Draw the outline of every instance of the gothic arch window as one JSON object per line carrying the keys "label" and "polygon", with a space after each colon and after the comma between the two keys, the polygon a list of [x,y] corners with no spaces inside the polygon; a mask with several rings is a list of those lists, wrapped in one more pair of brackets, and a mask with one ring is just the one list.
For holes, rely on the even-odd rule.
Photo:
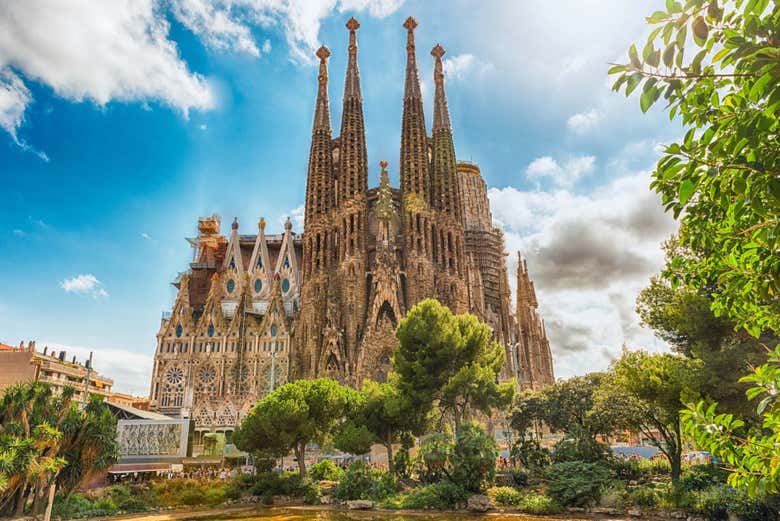
{"label": "gothic arch window", "polygon": [[385,319],[389,320],[394,327],[397,323],[397,321],[394,310],[387,300],[385,300],[380,307],[377,317],[377,326]]}
{"label": "gothic arch window", "polygon": [[204,366],[198,371],[196,379],[195,391],[200,394],[214,394],[216,390],[217,373],[214,367],[210,366]]}
{"label": "gothic arch window", "polygon": [[326,371],[329,373],[337,372],[339,371],[339,367],[338,362],[335,356],[336,355],[331,354],[330,355],[327,361],[326,367]]}
{"label": "gothic arch window", "polygon": [[183,329],[181,325],[178,325],[176,328],[175,333],[177,338],[182,336],[183,330]]}
{"label": "gothic arch window", "polygon": [[233,367],[230,372],[230,379],[229,390],[231,394],[246,394],[249,390],[249,369],[245,365],[240,367]]}
{"label": "gothic arch window", "polygon": [[282,280],[281,286],[282,292],[286,294],[290,289],[290,282],[288,278],[286,278]]}
{"label": "gothic arch window", "polygon": [[209,337],[213,337],[215,332],[215,329],[212,323],[208,328],[207,333]]}
{"label": "gothic arch window", "polygon": [[257,260],[257,264],[256,264],[258,268],[262,268],[263,266],[262,255],[258,255]]}
{"label": "gothic arch window", "polygon": [[235,288],[235,282],[233,279],[229,279],[227,282],[226,288],[228,293],[233,293],[233,292]]}
{"label": "gothic arch window", "polygon": [[262,290],[263,286],[262,281],[261,279],[256,279],[254,285],[254,287],[255,293],[259,294]]}

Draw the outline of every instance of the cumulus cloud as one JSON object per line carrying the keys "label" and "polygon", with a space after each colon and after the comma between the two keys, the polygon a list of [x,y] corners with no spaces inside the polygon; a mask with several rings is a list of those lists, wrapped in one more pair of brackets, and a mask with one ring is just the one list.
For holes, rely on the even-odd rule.
{"label": "cumulus cloud", "polygon": [[319,45],[318,36],[322,20],[335,10],[340,12],[353,11],[365,11],[373,17],[383,18],[393,13],[402,5],[404,0],[290,0],[283,2],[276,0],[172,0],[172,15],[213,49],[247,53],[254,56],[269,52],[272,44],[266,39],[262,48],[258,47],[252,35],[252,29],[258,27],[281,26],[295,62],[315,64],[314,51]]}
{"label": "cumulus cloud", "polygon": [[480,75],[494,68],[490,63],[484,63],[479,61],[473,54],[466,53],[464,54],[456,55],[449,58],[444,58],[442,64],[444,74],[447,79],[452,80],[462,80],[474,74]]}
{"label": "cumulus cloud", "polygon": [[169,25],[155,0],[139,0],[123,2],[92,2],[85,0],[52,3],[45,0],[6,3],[0,13],[0,69],[4,78],[0,84],[0,125],[16,139],[16,131],[22,123],[24,111],[32,100],[29,90],[21,81],[20,75],[51,87],[58,96],[74,101],[90,100],[101,106],[113,100],[121,101],[156,100],[179,110],[186,116],[190,109],[209,109],[215,105],[214,93],[204,77],[190,71],[180,57],[175,43],[168,39]]}
{"label": "cumulus cloud", "polygon": [[305,212],[305,206],[301,204],[279,217],[279,221],[282,225],[286,221],[289,216],[293,226],[293,231],[297,233],[302,233],[304,228]]}
{"label": "cumulus cloud", "polygon": [[68,357],[76,356],[82,362],[89,358],[89,353],[93,351],[93,366],[96,371],[105,376],[115,381],[112,390],[140,396],[148,396],[149,390],[149,379],[152,371],[153,357],[148,355],[123,349],[111,348],[73,346],[39,341],[37,349],[42,350],[44,346],[48,346],[50,351],[66,351]]}
{"label": "cumulus cloud", "polygon": [[579,134],[584,134],[598,127],[599,124],[603,121],[604,117],[603,113],[597,109],[592,109],[589,111],[575,114],[568,118],[567,123],[567,128],[573,132]]}
{"label": "cumulus cloud", "polygon": [[94,298],[102,298],[110,296],[104,288],[102,283],[92,274],[82,274],[71,278],[60,281],[60,287],[66,292],[92,296]]}
{"label": "cumulus cloud", "polygon": [[[525,192],[511,187],[489,190],[492,211],[496,221],[504,226],[508,251],[521,251],[525,256],[539,296],[540,306],[556,357],[556,371],[562,376],[581,374],[584,359],[590,370],[606,366],[624,342],[652,349],[657,343],[650,332],[640,327],[634,309],[635,298],[651,276],[659,271],[663,264],[663,254],[658,244],[676,230],[676,223],[662,208],[659,198],[648,189],[649,177],[645,172],[620,177],[586,195],[565,189]],[[517,269],[517,257],[509,256],[510,273]]]}
{"label": "cumulus cloud", "polygon": [[545,178],[549,178],[556,186],[569,187],[576,183],[582,176],[593,171],[596,160],[596,156],[579,156],[570,158],[565,164],[561,165],[555,159],[550,156],[542,156],[532,161],[527,168],[526,172],[528,179],[538,182]]}

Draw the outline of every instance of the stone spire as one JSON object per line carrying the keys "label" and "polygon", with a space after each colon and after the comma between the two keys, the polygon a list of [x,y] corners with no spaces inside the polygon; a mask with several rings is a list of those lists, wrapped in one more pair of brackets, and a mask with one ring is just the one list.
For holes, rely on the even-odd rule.
{"label": "stone spire", "polygon": [[[426,204],[430,202],[429,186],[430,182],[427,146],[427,137],[416,57],[416,51],[414,37],[414,29],[418,26],[415,18],[409,17],[403,25],[407,30],[407,58],[403,107],[401,146],[400,168],[401,188],[405,198],[412,194],[417,194]],[[404,200],[405,204],[412,202]]]}
{"label": "stone spire", "polygon": [[432,49],[431,54],[435,59],[434,76],[435,88],[433,126],[433,152],[431,173],[432,195],[433,206],[442,212],[453,216],[459,223],[462,219],[462,204],[457,177],[457,164],[444,85],[444,77],[442,61],[442,57],[445,53],[444,48],[438,44]]}
{"label": "stone spire", "polygon": [[378,219],[385,222],[391,220],[394,213],[392,197],[387,169],[387,161],[383,160],[380,163],[381,171],[377,202],[375,208],[375,213]]}
{"label": "stone spire", "polygon": [[308,169],[306,191],[304,232],[311,236],[318,235],[320,243],[326,245],[315,250],[309,243],[304,245],[304,258],[310,260],[312,266],[323,267],[329,251],[328,246],[329,237],[323,232],[323,227],[329,226],[328,215],[335,205],[335,185],[333,175],[333,160],[328,91],[328,76],[327,61],[330,55],[328,48],[324,46],[315,53],[320,60],[318,80],[318,92],[316,102]]}
{"label": "stone spire", "polygon": [[318,91],[316,103],[313,127],[313,132],[320,130],[331,132],[331,125],[329,107],[328,84],[328,74],[327,61],[331,53],[327,47],[323,46],[317,50],[316,55],[320,60],[318,80]]}
{"label": "stone spire", "polygon": [[356,32],[360,25],[354,17],[348,20],[346,26],[349,31],[349,52],[344,91],[342,118],[340,140],[340,149],[339,182],[338,187],[339,193],[338,205],[365,193],[367,189],[367,156],[359,71],[357,59],[357,47]]}

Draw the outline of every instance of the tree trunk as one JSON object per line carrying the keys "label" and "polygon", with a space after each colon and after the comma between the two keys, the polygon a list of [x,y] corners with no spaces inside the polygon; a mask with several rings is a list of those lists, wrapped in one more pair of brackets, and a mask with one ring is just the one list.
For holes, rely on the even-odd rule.
{"label": "tree trunk", "polygon": [[39,482],[35,490],[31,512],[32,515],[37,518],[40,513],[46,489],[43,482]]}
{"label": "tree trunk", "polygon": [[394,466],[393,455],[392,442],[388,441],[385,445],[387,451],[388,463],[388,470],[391,475],[394,475],[395,470]]}
{"label": "tree trunk", "polygon": [[15,517],[22,517],[24,511],[24,507],[26,503],[26,493],[28,485],[28,481],[25,479],[20,488],[18,492],[18,495],[14,513]]}
{"label": "tree trunk", "polygon": [[298,461],[299,471],[299,476],[302,480],[306,478],[305,450],[305,443],[296,444],[294,451]]}

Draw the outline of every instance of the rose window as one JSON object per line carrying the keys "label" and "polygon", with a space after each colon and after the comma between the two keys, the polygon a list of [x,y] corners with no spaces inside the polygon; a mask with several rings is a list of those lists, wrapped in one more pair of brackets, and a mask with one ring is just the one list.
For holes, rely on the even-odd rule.
{"label": "rose window", "polygon": [[177,385],[184,381],[184,377],[183,370],[177,367],[173,367],[168,370],[165,377],[167,383],[173,385]]}

